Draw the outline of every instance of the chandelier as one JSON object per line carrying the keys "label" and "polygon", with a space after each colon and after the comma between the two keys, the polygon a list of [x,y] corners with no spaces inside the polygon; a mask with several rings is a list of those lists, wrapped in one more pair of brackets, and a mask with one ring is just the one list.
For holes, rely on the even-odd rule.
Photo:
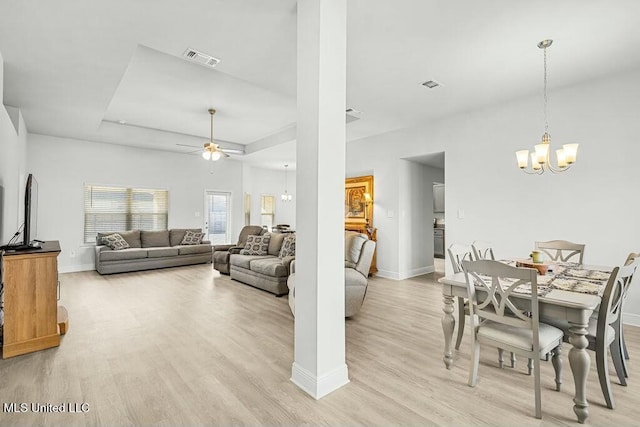
{"label": "chandelier", "polygon": [[223,157],[229,157],[220,147],[219,145],[214,142],[213,137],[213,117],[216,112],[216,110],[212,108],[208,110],[210,117],[210,130],[211,128],[210,137],[210,141],[204,144],[204,149],[202,153],[202,157],[206,160],[216,161]]}
{"label": "chandelier", "polygon": [[285,169],[285,188],[284,192],[281,196],[281,200],[284,202],[287,202],[292,201],[292,195],[288,194],[287,187],[287,175],[288,165],[284,165]]}
{"label": "chandelier", "polygon": [[[550,162],[550,136],[548,132],[547,109],[547,48],[552,45],[553,40],[548,39],[539,42],[537,46],[544,51],[544,122],[545,130],[540,144],[535,145],[535,151],[530,153],[529,150],[521,150],[516,152],[517,159],[519,168],[526,173],[542,175],[548,169],[554,173],[565,172],[576,160],[578,147],[578,143],[564,144],[562,149],[556,149],[556,167]],[[529,157],[531,160],[531,168],[528,167]]]}

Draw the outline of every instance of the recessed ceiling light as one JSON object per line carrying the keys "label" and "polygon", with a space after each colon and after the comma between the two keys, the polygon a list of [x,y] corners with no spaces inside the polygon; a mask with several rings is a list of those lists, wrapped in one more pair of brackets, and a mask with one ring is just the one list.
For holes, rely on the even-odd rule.
{"label": "recessed ceiling light", "polygon": [[213,68],[220,62],[220,59],[216,58],[212,56],[198,51],[194,49],[188,48],[183,54],[184,57],[190,61],[206,66]]}
{"label": "recessed ceiling light", "polygon": [[346,111],[347,114],[355,115],[359,115],[363,114],[363,112],[352,108],[347,108]]}
{"label": "recessed ceiling light", "polygon": [[443,86],[441,83],[434,80],[429,80],[424,82],[423,81],[422,85],[430,89],[432,89],[436,87]]}
{"label": "recessed ceiling light", "polygon": [[127,123],[126,120],[121,120],[123,119],[117,121],[119,125],[120,124],[123,125]]}

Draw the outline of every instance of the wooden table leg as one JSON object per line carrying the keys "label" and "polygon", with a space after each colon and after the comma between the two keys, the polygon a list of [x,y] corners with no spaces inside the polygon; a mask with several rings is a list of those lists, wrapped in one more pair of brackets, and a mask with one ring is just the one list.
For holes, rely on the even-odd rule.
{"label": "wooden table leg", "polygon": [[587,332],[587,324],[582,324],[571,322],[569,330],[570,335],[569,342],[573,345],[569,352],[569,361],[575,384],[574,411],[577,416],[579,423],[583,424],[589,415],[586,394],[586,386],[587,378],[590,367],[590,358],[585,349],[588,345]]}
{"label": "wooden table leg", "polygon": [[445,343],[444,354],[443,360],[447,369],[451,369],[453,362],[452,343],[454,327],[455,327],[455,319],[453,315],[454,309],[454,297],[443,293],[443,300],[444,304],[443,308],[444,314],[442,318],[442,325]]}

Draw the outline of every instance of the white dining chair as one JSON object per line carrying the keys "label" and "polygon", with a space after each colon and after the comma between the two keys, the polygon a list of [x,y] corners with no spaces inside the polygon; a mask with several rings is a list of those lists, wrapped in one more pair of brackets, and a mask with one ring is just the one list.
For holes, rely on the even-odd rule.
{"label": "white dining chair", "polygon": [[547,242],[537,241],[535,243],[535,249],[544,253],[552,261],[568,262],[576,256],[578,256],[577,262],[582,265],[585,247],[585,244],[578,244],[563,240],[552,240]]}
{"label": "white dining chair", "polygon": [[493,249],[493,244],[489,242],[476,240],[472,244],[473,255],[475,260],[495,260],[495,257]]}
{"label": "white dining chair", "polygon": [[[473,259],[477,261],[478,260],[495,260],[495,256],[492,243],[485,241],[476,240],[471,245],[473,253]],[[500,367],[503,368],[504,366],[504,353],[503,349],[498,349],[498,359]],[[516,355],[512,352],[510,355],[510,362],[511,368],[516,368]],[[531,363],[528,364],[531,366]]]}
{"label": "white dining chair", "polygon": [[[600,386],[608,409],[614,409],[613,395],[611,391],[608,366],[608,353],[611,352],[611,358],[618,378],[621,385],[626,386],[626,379],[624,369],[624,361],[620,331],[622,311],[626,291],[640,262],[640,258],[627,265],[614,268],[605,286],[601,302],[596,313],[589,320],[586,337],[588,341],[587,349],[595,351],[596,355],[596,364]],[[569,334],[569,322],[551,319],[547,322],[565,331],[564,338],[568,342]]]}
{"label": "white dining chair", "polygon": [[[541,406],[540,359],[552,353],[552,361],[555,372],[556,391],[560,391],[562,366],[560,356],[563,337],[563,331],[550,325],[539,322],[539,314],[537,290],[537,270],[533,269],[512,267],[498,261],[488,260],[462,261],[467,285],[470,311],[470,325],[473,331],[472,338],[472,350],[468,386],[475,387],[478,381],[478,372],[480,344],[485,344],[508,350],[533,360],[533,369],[535,392],[535,416],[540,419],[542,415]],[[519,304],[512,300],[515,290],[522,285],[531,287],[531,305],[523,310],[519,308]],[[476,287],[486,293],[486,298],[478,302]]]}
{"label": "white dining chair", "polygon": [[596,363],[601,389],[608,408],[614,409],[614,402],[610,386],[608,364],[608,347],[611,351],[611,355],[620,384],[626,386],[626,380],[624,372],[621,339],[618,326],[620,324],[626,291],[640,262],[640,258],[628,265],[617,267],[613,270],[602,297],[597,319],[590,319],[588,330],[589,349],[596,351]]}
{"label": "white dining chair", "polygon": [[[621,315],[617,326],[617,330],[622,357],[622,363],[623,371],[625,378],[628,378],[628,369],[626,360],[629,360],[629,355],[626,343],[624,337],[623,319]],[[625,266],[631,264],[635,261],[640,260],[640,253],[630,253],[627,258],[625,262]],[[625,289],[624,288],[622,313],[624,313],[624,305],[629,288],[633,280],[633,276],[628,282]]]}
{"label": "white dining chair", "polygon": [[[473,251],[471,246],[457,243],[454,243],[449,246],[448,251],[454,273],[459,273],[463,271],[462,266],[462,261],[467,260],[472,261]],[[457,298],[458,306],[458,329],[455,347],[456,350],[459,350],[463,335],[465,326],[465,318],[469,313],[468,306],[465,302],[465,298]]]}

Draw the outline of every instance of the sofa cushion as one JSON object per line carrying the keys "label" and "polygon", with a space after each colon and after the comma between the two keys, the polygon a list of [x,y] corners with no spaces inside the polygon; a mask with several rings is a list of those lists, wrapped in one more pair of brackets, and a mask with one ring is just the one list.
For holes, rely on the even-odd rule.
{"label": "sofa cushion", "polygon": [[201,232],[202,232],[202,230],[198,228],[194,228],[190,229],[173,229],[169,230],[170,242],[170,246],[176,246],[181,245],[181,243],[185,235],[186,231]]}
{"label": "sofa cushion", "polygon": [[240,251],[240,254],[245,255],[257,255],[262,256],[267,255],[267,252],[271,238],[271,234],[265,234],[260,236],[256,235],[251,235],[247,237],[247,241],[243,250]]}
{"label": "sofa cushion", "polygon": [[204,236],[204,233],[200,232],[196,232],[189,230],[185,231],[185,235],[180,244],[183,245],[197,245],[201,244]]}
{"label": "sofa cushion", "polygon": [[101,261],[120,261],[127,260],[140,259],[147,258],[147,250],[138,248],[131,248],[127,249],[115,251],[108,250],[100,252],[100,257]]}
{"label": "sofa cushion", "polygon": [[142,248],[153,247],[170,247],[169,230],[160,230],[158,231],[141,231],[141,236]]}
{"label": "sofa cushion", "polygon": [[295,256],[296,236],[294,232],[293,234],[289,234],[285,237],[280,250],[278,257],[283,258],[287,256]]}
{"label": "sofa cushion", "polygon": [[116,233],[120,234],[122,237],[128,244],[130,248],[141,248],[140,230],[130,230],[128,231],[123,231],[98,233],[97,238],[97,242],[99,245],[102,244],[102,237]]}
{"label": "sofa cushion", "polygon": [[271,233],[271,238],[269,244],[268,250],[268,254],[274,256],[278,257],[280,253],[281,249],[283,243],[285,238],[289,234],[281,233]]}
{"label": "sofa cushion", "polygon": [[239,254],[232,254],[230,257],[230,264],[236,266],[241,267],[246,269],[250,269],[250,265],[251,261],[260,259],[269,258],[273,258],[277,259],[277,258],[269,256],[244,255]]}
{"label": "sofa cushion", "polygon": [[110,235],[102,237],[101,243],[107,246],[113,250],[122,250],[127,249],[131,246],[127,243],[119,233],[115,233]]}
{"label": "sofa cushion", "polygon": [[364,234],[359,233],[350,231],[345,231],[345,265],[351,265],[346,262],[353,263],[354,267],[359,260],[361,251],[364,244],[369,238]]}
{"label": "sofa cushion", "polygon": [[168,247],[154,247],[147,249],[149,259],[150,258],[157,258],[161,257],[178,256],[179,252],[178,248]]}
{"label": "sofa cushion", "polygon": [[251,271],[274,277],[288,277],[288,268],[283,264],[282,259],[275,257],[269,257],[267,258],[263,257],[260,259],[255,259],[250,261],[250,267]]}
{"label": "sofa cushion", "polygon": [[197,254],[212,253],[212,246],[209,244],[202,244],[198,245],[185,245],[177,247],[180,255]]}

